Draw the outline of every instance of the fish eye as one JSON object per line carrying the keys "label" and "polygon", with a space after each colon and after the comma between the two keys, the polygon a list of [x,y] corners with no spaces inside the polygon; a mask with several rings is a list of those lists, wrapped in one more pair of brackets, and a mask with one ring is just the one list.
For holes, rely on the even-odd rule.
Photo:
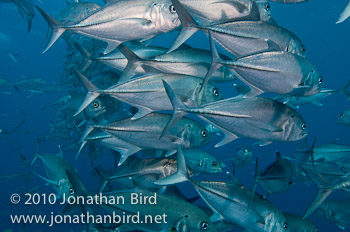
{"label": "fish eye", "polygon": [[301,129],[304,130],[307,128],[306,122],[303,122],[301,125]]}
{"label": "fish eye", "polygon": [[217,162],[213,161],[212,163],[212,167],[217,167]]}
{"label": "fish eye", "polygon": [[289,226],[287,223],[284,223],[283,228],[283,230],[288,230]]}
{"label": "fish eye", "polygon": [[201,134],[203,137],[207,137],[207,131],[206,130],[202,130],[201,133]]}
{"label": "fish eye", "polygon": [[201,223],[201,231],[205,231],[209,229],[209,223],[205,221],[204,221],[202,222]]}
{"label": "fish eye", "polygon": [[266,11],[269,11],[270,9],[270,4],[268,3],[266,3],[264,8],[265,8]]}
{"label": "fish eye", "polygon": [[302,52],[304,53],[306,51],[306,47],[303,46],[301,49]]}
{"label": "fish eye", "polygon": [[214,96],[219,96],[220,93],[218,89],[216,88],[214,88],[213,91]]}
{"label": "fish eye", "polygon": [[176,12],[176,10],[174,6],[172,5],[169,7],[170,13],[175,14]]}
{"label": "fish eye", "polygon": [[95,108],[98,108],[99,107],[99,103],[97,102],[95,102],[91,105]]}
{"label": "fish eye", "polygon": [[289,52],[289,47],[290,46],[286,47],[286,52]]}
{"label": "fish eye", "polygon": [[321,77],[319,77],[318,82],[319,85],[322,84],[323,78]]}
{"label": "fish eye", "polygon": [[340,118],[344,118],[345,116],[344,112],[343,114],[342,112],[340,115]]}
{"label": "fish eye", "polygon": [[74,189],[71,187],[69,190],[70,194],[72,194],[73,196],[74,192]]}

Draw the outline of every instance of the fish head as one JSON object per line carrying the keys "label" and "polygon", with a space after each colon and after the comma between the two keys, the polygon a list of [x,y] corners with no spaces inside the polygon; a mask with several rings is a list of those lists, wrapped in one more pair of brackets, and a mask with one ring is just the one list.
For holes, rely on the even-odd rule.
{"label": "fish head", "polygon": [[251,157],[252,156],[252,152],[249,148],[243,147],[239,148],[237,148],[237,151],[236,156],[241,159],[246,159]]}
{"label": "fish head", "polygon": [[264,216],[265,220],[265,231],[282,232],[288,232],[290,229],[287,221],[283,214],[277,209],[275,210],[273,210]]}
{"label": "fish head", "polygon": [[211,141],[211,137],[209,133],[205,127],[196,121],[190,120],[184,124],[184,129],[182,132],[182,139],[184,140],[186,148],[194,147],[198,147],[208,143]]}
{"label": "fish head", "polygon": [[105,113],[106,112],[106,108],[104,103],[103,102],[99,97],[92,102],[85,108],[84,113],[90,118],[95,118]]}
{"label": "fish head", "polygon": [[323,79],[320,75],[318,71],[313,65],[308,62],[305,62],[302,66],[303,78],[298,86],[302,89],[304,89],[304,96],[308,96],[313,95],[319,93],[322,89],[322,85]]}
{"label": "fish head", "polygon": [[67,201],[67,198],[71,196],[75,196],[75,193],[73,185],[72,185],[67,176],[65,176],[65,177],[59,180],[58,183],[58,191],[61,196],[65,196],[65,197]]}
{"label": "fish head", "polygon": [[350,110],[345,110],[347,111],[342,112],[339,116],[337,120],[337,123],[345,125],[350,125]]}
{"label": "fish head", "polygon": [[176,12],[175,8],[169,0],[154,0],[154,1],[150,3],[148,11],[148,20],[150,20],[155,26],[159,31],[166,32],[170,31],[180,26],[180,21]]}
{"label": "fish head", "polygon": [[270,20],[273,20],[272,17],[270,6],[270,3],[266,0],[257,0],[256,2],[257,4],[260,16],[260,19],[261,21],[270,22]]}
{"label": "fish head", "polygon": [[285,141],[296,141],[302,139],[307,136],[308,131],[307,130],[307,124],[304,120],[302,116],[295,110],[290,107],[286,107],[285,110],[283,120],[283,124],[281,127],[283,130],[283,136]]}
{"label": "fish head", "polygon": [[210,220],[207,215],[203,212],[196,212],[190,215],[187,215],[180,220],[179,221],[176,226],[176,231],[182,232],[197,231],[210,232],[215,231],[214,226],[214,225]]}
{"label": "fish head", "polygon": [[286,46],[286,51],[294,54],[304,58],[307,56],[305,54],[306,48],[302,43],[300,39],[295,36],[290,39],[287,48]]}
{"label": "fish head", "polygon": [[221,161],[217,159],[213,156],[203,156],[201,160],[200,161],[199,165],[203,167],[203,171],[206,173],[221,173],[223,168],[225,167],[225,164]]}
{"label": "fish head", "polygon": [[[202,91],[195,95],[200,99],[196,99],[199,104],[200,105],[209,103],[221,100],[223,99],[222,95],[219,89],[215,87],[210,84],[208,84]],[[198,90],[198,92],[200,88],[197,88],[196,91]]]}

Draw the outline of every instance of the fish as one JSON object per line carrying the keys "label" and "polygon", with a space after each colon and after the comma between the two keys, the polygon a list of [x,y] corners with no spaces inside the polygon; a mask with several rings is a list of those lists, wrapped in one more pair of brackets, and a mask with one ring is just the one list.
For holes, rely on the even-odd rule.
{"label": "fish", "polygon": [[315,66],[306,59],[300,56],[284,51],[272,51],[259,53],[239,58],[233,61],[221,61],[221,60],[216,50],[214,42],[210,35],[210,43],[213,57],[212,60],[212,66],[205,79],[203,82],[203,87],[209,81],[210,77],[220,65],[225,65],[230,68],[239,79],[250,87],[251,91],[245,96],[255,96],[267,92],[275,93],[286,97],[284,103],[289,101],[290,96],[308,96],[316,94],[321,91],[323,78],[320,75]]}
{"label": "fish", "polygon": [[260,19],[257,5],[254,0],[226,0],[222,1],[216,0],[181,0],[180,2],[199,23],[203,25],[214,24],[230,21],[249,20],[253,20],[257,21]]}
{"label": "fish", "polygon": [[210,84],[199,94],[196,94],[201,87],[202,79],[197,77],[178,74],[167,74],[163,73],[152,75],[147,75],[132,79],[126,82],[114,85],[106,89],[102,90],[99,89],[83,75],[75,69],[75,73],[84,86],[88,91],[87,95],[74,115],[78,115],[88,105],[95,99],[102,94],[106,94],[137,108],[138,108],[138,112],[133,116],[133,119],[138,119],[154,111],[168,110],[172,109],[171,104],[166,95],[162,82],[162,80],[167,80],[173,87],[179,95],[182,100],[186,102],[186,104],[196,106],[204,103],[213,102],[222,99],[221,93],[217,88]]}
{"label": "fish", "polygon": [[83,141],[88,134],[94,129],[96,128],[114,136],[121,140],[134,145],[135,149],[132,150],[151,149],[164,150],[169,151],[168,155],[172,154],[176,151],[176,147],[179,146],[186,148],[195,148],[206,144],[211,141],[211,137],[205,127],[196,121],[188,118],[183,118],[169,131],[170,133],[161,137],[161,134],[167,123],[172,115],[155,113],[152,113],[134,121],[130,117],[125,119],[114,122],[104,125],[100,124],[94,125],[89,125],[86,130],[82,135],[81,141]]}
{"label": "fish", "polygon": [[1,0],[0,3],[5,2],[13,2],[16,6],[18,10],[22,17],[23,17],[26,19],[28,26],[27,28],[29,33],[31,31],[32,21],[32,20],[35,16],[34,8],[34,4],[32,0]]}
{"label": "fish", "polygon": [[[145,215],[152,215],[152,219],[157,215],[167,215],[165,221],[163,220],[158,223],[134,223],[124,224],[118,227],[119,231],[128,230],[155,231],[171,231],[174,227],[178,231],[207,231],[209,232],[214,231],[214,226],[205,212],[198,207],[176,196],[164,194],[158,194],[149,190],[143,189],[138,189],[134,190],[122,190],[115,193],[105,193],[104,196],[117,196],[125,198],[125,204],[107,204],[105,208],[109,208],[112,212],[116,210],[118,212],[122,211],[130,215],[140,215],[140,218],[145,218]],[[131,200],[131,193],[137,194],[142,197],[156,197],[156,204],[145,204],[141,207],[137,204],[130,204]]]}
{"label": "fish", "polygon": [[[67,30],[93,38],[107,42],[108,46],[105,50],[105,54],[109,53],[122,43],[132,40],[141,39],[149,39],[159,34],[167,32],[177,28],[180,24],[176,12],[171,6],[171,2],[167,0],[158,0],[155,2],[152,0],[144,0],[142,1],[116,1],[111,4],[107,4],[94,12],[79,22],[71,25],[66,25],[62,24],[49,15],[43,10],[37,6],[37,8],[49,25],[53,30],[52,35],[44,52],[48,50],[63,33]],[[135,33],[130,33],[131,30]]]}
{"label": "fish", "polygon": [[248,208],[251,191],[245,187],[234,182],[212,181],[199,181],[191,179],[187,174],[187,169],[184,157],[181,148],[178,147],[177,158],[179,164],[177,173],[156,182],[156,184],[163,185],[167,185],[182,182],[188,180],[193,185],[200,196],[215,213],[211,218],[212,221],[216,221],[224,219],[247,231],[289,231],[287,222],[285,218],[278,208],[268,201],[257,194],[254,194],[252,206]]}
{"label": "fish", "polygon": [[340,15],[336,23],[337,24],[341,23],[347,19],[350,15],[350,0],[347,5],[343,11]]}
{"label": "fish", "polygon": [[[127,47],[121,44],[118,48],[128,60],[128,63],[121,76],[119,81],[123,82],[136,75],[140,75],[153,72],[158,73],[169,73],[180,74],[204,78],[209,70],[211,62],[211,56],[209,52],[204,50],[191,48],[155,56],[155,57],[143,59],[139,57]],[[224,66],[220,69],[218,69],[214,76],[213,81],[223,82],[235,80],[237,78]]]}
{"label": "fish", "polygon": [[309,219],[303,219],[302,216],[301,216],[295,214],[283,212],[284,215],[288,223],[290,232],[319,232],[319,228]]}
{"label": "fish", "polygon": [[348,110],[343,111],[339,116],[336,122],[342,125],[350,125],[350,109],[346,109]]}
{"label": "fish", "polygon": [[253,158],[252,156],[253,154],[250,148],[244,147],[237,148],[237,149],[235,157],[228,159],[231,160],[233,165],[234,165],[235,171],[236,171],[246,166],[250,163],[252,162]]}
{"label": "fish", "polygon": [[286,191],[293,182],[294,173],[294,169],[292,165],[288,160],[283,158],[279,152],[276,152],[276,160],[271,164],[262,172],[259,171],[258,158],[256,159],[255,176],[255,184],[252,192],[254,193],[256,188],[257,183],[261,183],[262,187],[267,191],[266,195],[263,197],[265,198],[272,193],[280,193]]}
{"label": "fish", "polygon": [[350,158],[350,147],[348,146],[334,143],[331,143],[322,145],[318,146],[313,147],[313,156],[314,162],[321,163],[334,163],[340,165],[344,165],[349,164]]}
{"label": "fish", "polygon": [[305,47],[297,36],[282,27],[262,21],[243,21],[231,22],[206,26],[202,26],[196,23],[192,17],[181,4],[178,0],[172,0],[173,4],[176,8],[182,25],[182,30],[172,45],[168,52],[174,51],[177,48],[197,31],[202,30],[210,33],[215,41],[219,44],[227,51],[237,57],[245,56],[279,47],[279,50],[295,54],[300,56],[304,56]]}
{"label": "fish", "polygon": [[315,212],[316,215],[326,219],[336,224],[340,229],[345,230],[350,227],[349,218],[350,216],[349,211],[350,203],[349,201],[339,200],[326,200],[328,201],[323,202]]}
{"label": "fish", "polygon": [[46,173],[48,177],[46,178],[40,175],[35,172],[36,175],[52,186],[55,190],[58,198],[63,197],[67,200],[69,196],[75,196],[74,189],[67,176],[66,170],[70,170],[73,172],[75,172],[72,166],[63,158],[63,154],[61,149],[59,146],[59,153],[55,154],[39,154],[38,149],[38,141],[36,144],[37,150],[34,158],[31,164],[32,167],[37,159],[41,160],[44,166]]}
{"label": "fish", "polygon": [[188,113],[194,113],[200,118],[220,129],[225,136],[215,147],[222,146],[240,137],[244,137],[253,138],[259,140],[260,145],[265,145],[269,144],[273,141],[296,141],[303,138],[307,135],[306,124],[301,115],[290,107],[271,99],[259,98],[250,98],[234,97],[195,107],[189,107],[185,106],[168,84],[163,80],[164,87],[173,106],[174,112],[172,117],[162,134],[166,134],[168,129],[182,117]]}
{"label": "fish", "polygon": [[323,106],[323,103],[322,105],[321,101],[334,93],[339,91],[340,90],[336,90],[323,88],[317,93],[309,96],[292,96],[289,100],[287,104],[288,104],[298,109],[299,108],[304,105],[309,104],[313,104],[319,106]]}
{"label": "fish", "polygon": [[185,149],[187,150],[183,150],[183,153],[187,164],[190,170],[194,172],[194,174],[216,174],[221,173],[223,172],[223,168],[227,167],[226,166],[223,161],[222,161],[208,153],[204,151],[196,149]]}
{"label": "fish", "polygon": [[277,25],[276,21],[274,20],[272,16],[270,3],[266,0],[256,0],[257,5],[259,10],[260,18],[261,21],[263,21],[267,22],[271,24],[275,24]]}
{"label": "fish", "polygon": [[327,198],[333,191],[338,190],[349,191],[350,181],[349,175],[350,171],[348,167],[346,173],[343,166],[335,165],[336,168],[334,173],[334,170],[330,169],[329,163],[326,167],[326,171],[322,173],[317,170],[317,166],[313,167],[312,165],[302,165],[302,169],[306,174],[311,181],[316,184],[319,190],[318,193],[311,204],[309,206],[303,218],[305,218],[312,214]]}

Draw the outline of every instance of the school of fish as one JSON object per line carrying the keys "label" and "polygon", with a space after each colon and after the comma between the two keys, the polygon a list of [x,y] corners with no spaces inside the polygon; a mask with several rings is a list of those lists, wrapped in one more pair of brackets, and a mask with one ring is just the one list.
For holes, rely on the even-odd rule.
{"label": "school of fish", "polygon": [[[60,97],[51,104],[58,113],[49,125],[50,135],[37,138],[37,150],[31,163],[26,161],[28,166],[34,167],[34,175],[53,187],[57,197],[94,195],[83,183],[90,181],[79,176],[73,164],[66,161],[64,154],[67,150],[76,152],[76,162],[86,154],[91,160],[91,168],[102,179],[98,190],[107,196],[121,196],[128,198],[133,191],[148,196],[158,193],[157,205],[139,205],[121,204],[100,206],[105,213],[138,212],[142,215],[161,213],[167,214],[167,223],[106,225],[90,223],[84,231],[176,231],[180,232],[199,231],[243,231],[256,232],[319,231],[319,227],[306,217],[312,214],[325,218],[344,230],[350,228],[349,201],[326,200],[333,191],[350,192],[350,147],[336,143],[318,144],[316,137],[311,145],[307,144],[308,126],[298,109],[307,104],[322,106],[321,100],[333,94],[342,93],[349,99],[348,84],[338,89],[328,89],[322,85],[323,77],[314,64],[308,60],[303,42],[292,32],[278,25],[272,17],[269,1],[287,4],[307,2],[306,0],[104,0],[104,5],[76,0],[70,3],[57,15],[50,15],[44,6],[35,6],[30,0],[12,0],[26,19],[30,30],[35,7],[49,26],[48,40],[43,52],[49,52],[59,38],[65,41],[67,49],[61,83],[54,83],[49,88],[43,79],[25,78],[17,84],[0,78],[0,86],[4,94],[13,91],[40,94],[59,93]],[[221,160],[202,146],[220,147],[242,138],[252,138],[257,146],[265,146],[271,143],[301,141],[294,157],[287,157],[277,151],[275,161],[261,171],[259,164],[262,157],[254,157],[249,146],[238,147],[235,156]],[[317,186],[318,192],[302,216],[282,211],[268,199],[270,195],[285,192],[296,180]],[[255,183],[252,189],[243,185],[235,175],[255,161]],[[57,155],[40,153],[39,144],[48,141],[57,141],[68,146],[59,146]],[[193,48],[185,42],[200,30],[202,39],[209,42],[208,49]],[[159,35],[179,31],[169,47],[158,46],[153,42]],[[67,204],[62,215],[79,210],[93,214],[102,209]],[[110,171],[94,164],[95,160],[105,158],[106,153],[114,156]],[[225,98],[216,84],[231,86],[236,96]],[[198,193],[195,197],[186,196],[179,186],[184,181]],[[350,125],[350,109],[339,114],[338,124]],[[9,136],[23,124],[23,120],[11,130],[0,130],[0,135]],[[343,22],[350,14],[350,2],[337,22]],[[256,192],[258,184],[265,190],[264,196]],[[45,169],[46,175],[36,166],[40,160]],[[234,171],[227,171],[229,166],[234,166]],[[11,0],[0,0],[1,5]],[[200,198],[206,204],[197,204]],[[15,62],[16,56],[9,54]]]}

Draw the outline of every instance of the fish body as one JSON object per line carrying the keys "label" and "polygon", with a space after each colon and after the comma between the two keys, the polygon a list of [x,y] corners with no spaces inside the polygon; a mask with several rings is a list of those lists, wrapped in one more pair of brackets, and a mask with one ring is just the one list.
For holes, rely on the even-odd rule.
{"label": "fish body", "polygon": [[206,152],[205,152],[201,150],[192,149],[188,149],[183,151],[184,156],[186,161],[186,163],[191,170],[196,174],[200,173],[209,174],[222,173],[224,167],[226,167],[224,163],[215,157]]}
{"label": "fish body", "polygon": [[174,127],[171,129],[169,134],[161,137],[162,132],[171,116],[166,114],[159,114],[153,113],[136,120],[132,120],[129,118],[105,125],[93,125],[94,128],[98,128],[123,140],[143,149],[172,150],[176,150],[177,146],[188,148],[192,148],[201,146],[207,143],[211,140],[209,133],[206,131],[205,127],[192,119],[184,118]]}
{"label": "fish body", "polygon": [[171,2],[167,0],[159,0],[155,1],[151,0],[143,0],[141,1],[115,1],[100,8],[79,22],[71,25],[63,25],[58,22],[41,9],[37,7],[39,11],[53,29],[54,32],[44,52],[48,50],[59,37],[67,30],[93,38],[107,42],[108,46],[105,51],[106,54],[110,52],[123,42],[140,39],[148,39],[160,34],[173,30],[180,25],[175,11],[171,10]]}
{"label": "fish body", "polygon": [[315,211],[316,215],[320,216],[334,223],[340,228],[344,230],[345,230],[350,227],[350,219],[349,221],[350,215],[349,209],[350,205],[349,201],[329,200],[328,200],[324,202],[320,205],[320,207]]}
{"label": "fish body", "polygon": [[148,190],[133,190],[133,192],[139,195],[151,197],[156,197],[156,204],[129,204],[132,202],[131,195],[132,192],[128,191],[119,191],[114,195],[125,198],[125,204],[110,205],[115,210],[120,210],[132,215],[139,213],[142,218],[146,215],[150,215],[153,216],[166,214],[166,222],[162,221],[159,223],[136,223],[128,224],[129,228],[150,232],[163,231],[170,231],[175,227],[177,231],[184,232],[189,230],[192,231],[207,231],[209,232],[214,231],[214,226],[205,212],[196,206],[178,197],[172,195],[160,194],[155,193]]}
{"label": "fish body", "polygon": [[253,138],[263,142],[262,145],[271,143],[273,141],[295,141],[301,139],[307,135],[306,124],[300,114],[293,109],[285,105],[274,100],[256,97],[249,98],[235,97],[226,99],[192,108],[185,106],[166,82],[163,82],[174,109],[174,115],[171,122],[169,122],[165,131],[172,126],[173,123],[187,113],[194,113],[200,118],[213,125],[224,133],[225,137],[217,146],[221,146],[234,140],[240,137],[244,137]]}
{"label": "fish body", "polygon": [[166,95],[162,82],[162,80],[170,81],[168,82],[173,87],[180,97],[187,105],[196,106],[204,103],[211,102],[222,99],[220,91],[211,84],[207,85],[201,94],[197,94],[200,88],[203,79],[197,77],[178,74],[167,74],[163,73],[159,74],[142,76],[110,87],[104,90],[97,89],[88,79],[78,72],[76,70],[76,74],[84,85],[88,91],[87,95],[83,102],[82,102],[75,115],[79,114],[88,105],[97,98],[100,94],[106,94],[137,108],[138,108],[138,113],[132,118],[135,119],[140,118],[154,111],[167,110],[171,110],[172,108],[171,104]]}
{"label": "fish body", "polygon": [[331,144],[326,144],[318,146],[315,146],[313,150],[315,154],[313,154],[315,162],[320,163],[324,162],[327,163],[335,163],[339,165],[344,165],[349,164],[350,158],[350,147],[345,145],[330,143]]}
{"label": "fish body", "polygon": [[199,194],[209,206],[223,218],[226,220],[231,222],[243,229],[249,231],[289,231],[286,220],[278,208],[257,194],[254,195],[250,208],[248,205],[250,201],[251,191],[241,186],[229,182],[207,181],[191,181]]}
{"label": "fish body", "polygon": [[290,232],[319,232],[319,230],[317,226],[309,219],[303,219],[302,216],[297,215],[283,212],[284,215],[288,223]]}

